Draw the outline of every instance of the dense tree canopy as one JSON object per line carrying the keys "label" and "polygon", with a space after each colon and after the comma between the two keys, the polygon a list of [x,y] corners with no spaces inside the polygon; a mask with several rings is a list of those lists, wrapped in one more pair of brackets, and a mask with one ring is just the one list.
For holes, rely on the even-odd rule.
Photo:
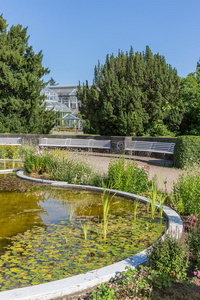
{"label": "dense tree canopy", "polygon": [[23,28],[21,25],[13,26],[7,31],[8,24],[1,14],[0,19],[0,132],[17,133],[48,133],[54,124],[55,117],[53,111],[45,111],[44,96],[40,96],[40,92],[46,85],[42,79],[43,75],[49,73],[48,68],[44,68],[42,65],[43,56],[41,51],[37,54],[35,54],[31,46],[28,45],[27,28]]}
{"label": "dense tree canopy", "polygon": [[183,102],[185,107],[185,111],[183,121],[182,121],[180,129],[182,134],[185,134],[200,135],[200,62],[198,62],[197,65],[196,71],[191,73],[185,78],[181,78],[180,84],[180,88],[181,98]]}
{"label": "dense tree canopy", "polygon": [[166,63],[164,56],[157,54],[153,55],[148,45],[145,52],[141,53],[134,53],[132,46],[130,52],[125,54],[120,50],[117,57],[107,55],[105,64],[95,66],[94,79],[91,88],[87,82],[81,87],[79,83],[78,98],[82,101],[81,112],[82,116],[85,121],[85,128],[88,132],[109,135],[140,135],[144,134],[157,135],[164,135],[171,131],[175,131],[179,128],[183,115],[183,106],[180,100],[179,93],[179,78],[176,70]]}

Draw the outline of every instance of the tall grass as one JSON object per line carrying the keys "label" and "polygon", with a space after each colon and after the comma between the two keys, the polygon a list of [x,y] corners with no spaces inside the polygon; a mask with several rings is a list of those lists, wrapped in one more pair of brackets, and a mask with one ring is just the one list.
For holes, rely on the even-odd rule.
{"label": "tall grass", "polygon": [[137,211],[139,204],[139,198],[138,197],[134,200],[133,205],[134,219],[134,221],[136,221],[137,215]]}
{"label": "tall grass", "polygon": [[192,214],[197,215],[200,213],[200,173],[199,169],[193,169],[192,171],[190,170],[187,174],[183,174],[179,175],[178,181],[173,183],[173,195],[172,200],[174,209],[179,213],[181,214],[188,215]]}
{"label": "tall grass", "polygon": [[119,190],[132,193],[139,194],[143,192],[146,192],[148,188],[148,173],[146,169],[142,167],[137,166],[134,161],[129,160],[125,165],[125,158],[123,154],[123,156],[119,158],[115,158],[110,162],[108,170],[108,177],[106,180],[106,184],[118,190]]}
{"label": "tall grass", "polygon": [[71,223],[73,216],[75,212],[75,205],[73,204],[72,203],[69,207],[69,223]]}
{"label": "tall grass", "polygon": [[90,225],[87,221],[87,223],[85,222],[80,224],[82,225],[81,226],[83,230],[85,240],[87,240],[88,230],[90,229]]}
{"label": "tall grass", "polygon": [[107,237],[107,233],[109,218],[108,220],[109,214],[109,213],[111,205],[112,198],[114,197],[114,194],[111,198],[107,193],[106,187],[105,189],[104,187],[104,191],[102,195],[103,211],[103,238],[106,239]]}

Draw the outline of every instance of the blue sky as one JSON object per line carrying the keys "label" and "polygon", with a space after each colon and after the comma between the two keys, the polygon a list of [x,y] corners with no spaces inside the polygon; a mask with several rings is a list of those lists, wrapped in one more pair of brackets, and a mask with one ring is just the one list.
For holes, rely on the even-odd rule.
{"label": "blue sky", "polygon": [[167,62],[177,69],[179,76],[186,77],[188,73],[195,71],[197,62],[200,58],[200,20],[199,16],[200,6],[200,0],[33,0],[0,0],[0,14],[2,13],[9,26],[20,24],[28,28],[28,33],[30,36],[29,45],[32,45],[35,52],[42,50],[44,56],[43,65],[52,71],[49,75],[44,77],[46,81],[52,77],[61,85],[67,85],[78,84],[79,80],[81,84],[87,80],[91,84],[94,76],[94,68],[98,61],[104,64],[107,53],[117,55],[119,49],[125,52],[130,50],[131,44],[135,52],[144,52],[147,44],[154,54],[158,53],[165,56]]}

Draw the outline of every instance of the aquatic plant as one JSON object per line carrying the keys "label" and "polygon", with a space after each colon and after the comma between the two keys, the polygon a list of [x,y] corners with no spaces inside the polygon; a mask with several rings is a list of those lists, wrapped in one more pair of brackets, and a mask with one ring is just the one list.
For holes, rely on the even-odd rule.
{"label": "aquatic plant", "polygon": [[137,211],[139,203],[139,198],[138,197],[134,200],[133,205],[134,219],[134,221],[136,221]]}
{"label": "aquatic plant", "polygon": [[109,212],[111,205],[112,198],[114,197],[114,194],[111,198],[109,195],[106,189],[107,188],[104,188],[104,192],[102,194],[103,211],[103,236],[105,240],[107,236],[108,222],[108,218]]}
{"label": "aquatic plant", "polygon": [[85,240],[87,240],[88,231],[90,227],[90,226],[89,222],[83,222],[85,223],[81,223],[81,226],[83,230]]}
{"label": "aquatic plant", "polygon": [[151,197],[150,195],[151,199],[150,198],[151,207],[151,214],[152,220],[154,220],[156,208],[157,206],[157,197],[158,191],[156,183],[153,179],[152,182]]}
{"label": "aquatic plant", "polygon": [[75,210],[75,205],[73,204],[72,203],[69,207],[69,222],[70,224],[73,217]]}

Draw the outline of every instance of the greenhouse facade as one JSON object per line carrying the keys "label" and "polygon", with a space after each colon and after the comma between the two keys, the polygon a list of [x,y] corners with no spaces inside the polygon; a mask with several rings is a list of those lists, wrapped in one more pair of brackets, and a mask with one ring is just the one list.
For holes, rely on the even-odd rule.
{"label": "greenhouse facade", "polygon": [[[75,85],[74,88],[70,87],[66,89],[63,89],[63,87],[55,86],[45,87],[41,92],[41,95],[45,95],[46,100],[45,98],[46,108],[48,110],[53,109],[57,114],[56,125],[58,126],[62,126],[68,128],[73,128],[82,129],[82,120],[81,120],[76,116],[79,110],[79,106],[80,100],[79,102],[76,96],[77,88]],[[57,88],[56,90],[53,88]],[[57,92],[58,90],[59,94]]]}

